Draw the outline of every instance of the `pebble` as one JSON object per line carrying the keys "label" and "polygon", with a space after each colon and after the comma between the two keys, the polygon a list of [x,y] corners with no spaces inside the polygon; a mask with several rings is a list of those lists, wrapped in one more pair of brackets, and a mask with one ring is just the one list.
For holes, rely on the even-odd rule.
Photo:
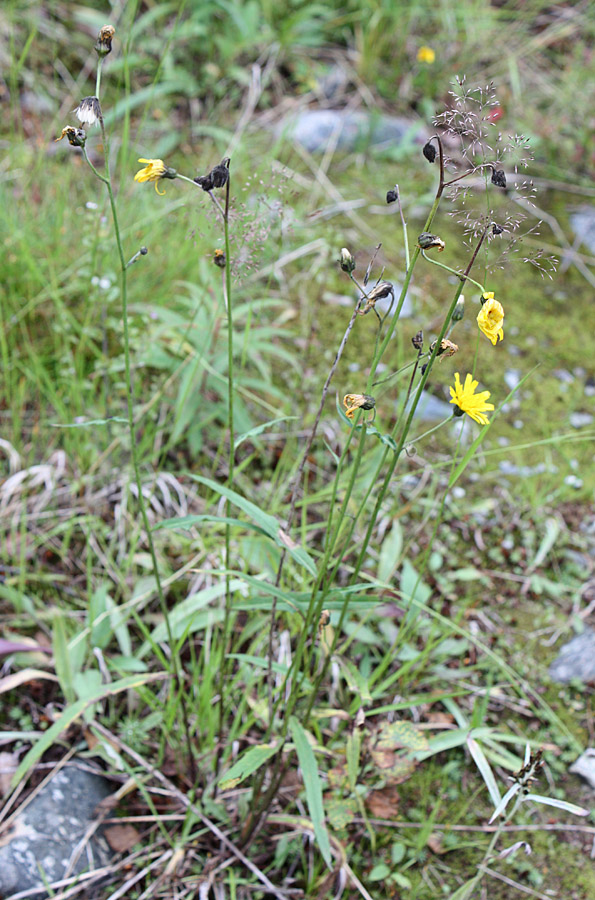
{"label": "pebble", "polygon": [[595,679],[595,631],[590,628],[586,628],[581,634],[577,635],[561,647],[559,654],[551,664],[548,671],[553,680],[560,683],[567,683],[576,678],[587,684]]}
{"label": "pebble", "polygon": [[361,140],[364,144],[394,146],[409,143],[423,144],[427,140],[428,134],[422,125],[406,118],[376,114],[372,115],[362,110],[308,109],[283,119],[276,127],[277,133],[297,142],[308,151],[312,153],[325,151],[330,141],[336,141],[337,150],[353,151]]}
{"label": "pebble", "polygon": [[[0,850],[0,897],[7,897],[13,893],[44,887],[44,882],[41,873],[49,884],[63,878],[68,867],[70,858],[92,822],[97,804],[112,792],[112,785],[104,778],[81,769],[74,765],[68,765],[59,770],[30,802],[23,806],[22,812],[18,812],[9,832],[2,835]],[[97,831],[86,845],[70,874],[77,874],[108,864],[112,854],[104,837]],[[37,899],[44,894],[35,894]]]}

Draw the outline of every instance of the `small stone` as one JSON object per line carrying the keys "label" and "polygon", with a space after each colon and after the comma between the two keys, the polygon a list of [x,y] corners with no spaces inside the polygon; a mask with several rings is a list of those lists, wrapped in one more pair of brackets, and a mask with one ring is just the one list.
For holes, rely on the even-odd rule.
{"label": "small stone", "polygon": [[[58,771],[34,798],[15,818],[10,831],[2,836],[0,851],[0,897],[45,886],[43,876],[50,884],[61,879],[66,871],[71,855],[95,818],[95,810],[98,804],[113,791],[107,779],[80,769],[74,765],[68,765]],[[78,874],[107,864],[113,855],[99,829],[92,837],[72,869],[72,874]],[[36,894],[36,898],[43,900],[45,894]]]}
{"label": "small stone", "polygon": [[574,412],[569,417],[569,421],[571,426],[578,429],[591,425],[595,418],[592,414],[584,412]]}
{"label": "small stone", "polygon": [[548,671],[552,679],[560,683],[567,683],[575,678],[587,683],[595,680],[595,632],[588,627],[581,633],[562,646],[557,657],[551,664]]}
{"label": "small stone", "polygon": [[583,754],[569,767],[569,772],[579,775],[587,781],[591,788],[595,790],[595,748],[587,748]]}
{"label": "small stone", "polygon": [[311,153],[324,151],[330,141],[336,141],[337,150],[348,151],[354,150],[359,141],[376,146],[380,145],[395,146],[407,143],[423,143],[426,138],[425,130],[417,122],[399,117],[380,115],[371,115],[362,111],[323,109],[307,109],[296,115],[283,119],[276,128],[278,134],[284,134],[291,140],[296,141]]}
{"label": "small stone", "polygon": [[569,216],[569,222],[576,236],[592,254],[595,253],[595,205],[584,205]]}

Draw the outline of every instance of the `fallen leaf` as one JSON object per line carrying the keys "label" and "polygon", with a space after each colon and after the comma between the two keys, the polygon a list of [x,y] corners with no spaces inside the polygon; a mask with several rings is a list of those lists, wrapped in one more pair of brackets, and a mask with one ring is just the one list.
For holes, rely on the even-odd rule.
{"label": "fallen leaf", "polygon": [[441,855],[447,853],[449,849],[445,849],[442,841],[443,839],[443,835],[436,833],[432,833],[428,838],[426,843],[430,850],[437,855]]}
{"label": "fallen leaf", "polygon": [[393,786],[388,786],[382,789],[370,791],[366,799],[366,804],[370,813],[374,818],[391,819],[396,817],[398,810],[400,797],[397,789]]}
{"label": "fallen leaf", "polygon": [[139,833],[135,827],[129,824],[108,826],[104,830],[104,834],[111,848],[117,852],[126,852],[139,842],[140,838]]}
{"label": "fallen leaf", "polygon": [[6,692],[14,689],[22,684],[30,682],[39,679],[44,679],[58,682],[58,678],[54,674],[40,670],[31,668],[27,668],[11,674],[0,680],[0,693]]}

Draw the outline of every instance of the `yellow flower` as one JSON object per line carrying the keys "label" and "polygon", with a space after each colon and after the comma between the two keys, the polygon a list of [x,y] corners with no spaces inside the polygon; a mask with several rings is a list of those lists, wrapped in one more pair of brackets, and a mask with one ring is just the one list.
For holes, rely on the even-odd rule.
{"label": "yellow flower", "polygon": [[165,190],[161,192],[158,189],[158,183],[160,179],[164,177],[167,170],[166,167],[161,159],[149,159],[139,158],[138,162],[148,164],[134,175],[134,180],[141,183],[148,182],[155,182],[155,189],[157,193],[161,195],[165,194]]}
{"label": "yellow flower", "polygon": [[482,295],[483,304],[477,318],[477,323],[481,331],[489,338],[493,345],[504,338],[504,334],[502,326],[504,318],[504,310],[502,304],[494,299],[493,291]]}
{"label": "yellow flower", "polygon": [[433,64],[435,61],[436,55],[434,50],[431,47],[423,45],[425,46],[420,47],[417,53],[417,61],[421,63],[425,63],[429,65]]}
{"label": "yellow flower", "polygon": [[494,405],[487,402],[490,396],[490,392],[486,391],[476,394],[475,391],[478,385],[478,381],[474,380],[471,374],[467,374],[464,385],[461,384],[458,371],[455,375],[455,386],[450,388],[451,398],[451,403],[456,405],[461,410],[461,414],[466,413],[477,422],[482,425],[490,423],[484,411],[494,410]]}

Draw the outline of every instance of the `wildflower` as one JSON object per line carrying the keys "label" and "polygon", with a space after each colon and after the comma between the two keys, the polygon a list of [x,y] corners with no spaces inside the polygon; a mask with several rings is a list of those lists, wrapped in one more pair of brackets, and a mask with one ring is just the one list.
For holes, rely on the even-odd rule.
{"label": "wildflower", "polygon": [[471,374],[467,374],[464,385],[461,384],[458,371],[455,375],[455,386],[450,388],[451,398],[451,403],[458,407],[459,412],[455,411],[454,415],[460,415],[466,413],[477,422],[482,425],[489,424],[485,411],[494,410],[494,405],[487,402],[490,396],[490,392],[486,391],[476,394],[475,391],[478,385],[478,381],[474,380]]}
{"label": "wildflower", "polygon": [[72,126],[67,126],[62,129],[61,136],[53,141],[56,142],[61,141],[65,136],[71,146],[84,147],[87,137],[86,132],[82,129],[76,128]]}
{"label": "wildflower", "polygon": [[502,305],[499,301],[495,300],[493,291],[488,293],[484,292],[482,296],[482,306],[477,318],[477,323],[481,331],[489,338],[493,345],[504,338],[504,334],[502,326],[504,317],[504,310]]}
{"label": "wildflower", "polygon": [[355,260],[350,252],[347,248],[342,248],[340,255],[340,260],[339,260],[342,271],[349,273],[353,272],[355,270],[356,266]]}
{"label": "wildflower", "polygon": [[102,58],[109,54],[112,49],[112,42],[115,32],[115,28],[109,24],[103,26],[100,31],[95,45],[95,49],[99,56]]}
{"label": "wildflower", "polygon": [[134,176],[134,180],[141,183],[148,182],[155,182],[155,189],[158,194],[163,195],[165,191],[158,191],[158,183],[160,179],[165,178],[174,179],[177,175],[176,170],[165,166],[161,159],[151,159],[139,158],[138,161],[139,162],[148,164]]}
{"label": "wildflower", "polygon": [[352,420],[357,409],[370,410],[375,408],[375,400],[372,396],[363,394],[347,394],[343,399],[343,404],[346,410],[345,415]]}
{"label": "wildflower", "polygon": [[425,46],[420,47],[417,53],[417,61],[421,63],[425,63],[429,65],[433,64],[435,61],[436,55],[434,50],[431,47],[423,45]]}
{"label": "wildflower", "polygon": [[76,116],[83,125],[92,125],[101,120],[102,116],[100,104],[98,98],[94,96],[90,96],[82,99],[79,105],[74,111]]}

